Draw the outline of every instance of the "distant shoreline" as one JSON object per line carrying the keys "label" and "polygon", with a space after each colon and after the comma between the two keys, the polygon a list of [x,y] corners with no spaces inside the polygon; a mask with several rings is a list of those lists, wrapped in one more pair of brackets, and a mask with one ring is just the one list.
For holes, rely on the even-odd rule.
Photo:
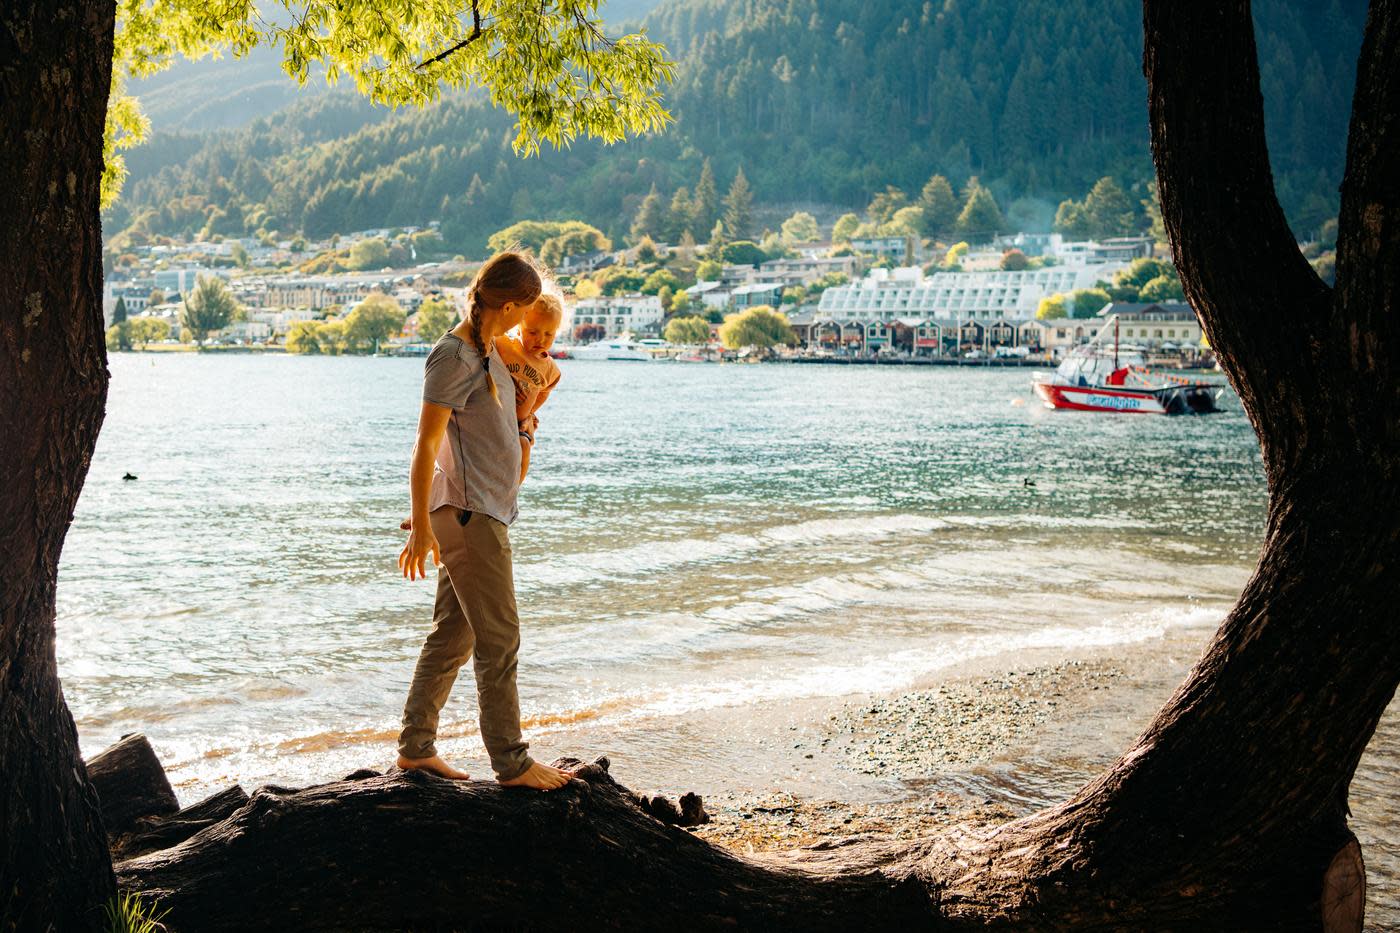
{"label": "distant shoreline", "polygon": [[[946,357],[936,357],[905,359],[901,358],[797,357],[775,357],[752,362],[813,365],[911,367],[1031,368],[1043,368],[1056,366],[1058,361],[1014,358],[996,358],[966,359]],[[285,348],[256,345],[244,346],[214,346],[201,348],[186,344],[158,344],[139,349],[112,351],[108,353],[139,354],[143,353],[164,354],[224,354],[296,356],[318,357],[323,356],[374,358],[421,358],[420,354],[300,354],[288,353]],[[1213,367],[1168,367],[1175,370],[1208,373],[1218,372]],[[644,361],[592,360],[576,361],[571,358],[570,362],[625,362],[631,364]],[[650,362],[672,362],[662,358]]]}

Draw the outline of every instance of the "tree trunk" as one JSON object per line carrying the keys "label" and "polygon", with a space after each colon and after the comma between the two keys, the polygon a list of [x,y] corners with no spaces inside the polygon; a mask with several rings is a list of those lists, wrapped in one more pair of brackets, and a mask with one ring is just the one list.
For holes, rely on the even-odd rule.
{"label": "tree trunk", "polygon": [[1400,12],[1390,0],[1373,3],[1360,59],[1340,224],[1336,292],[1322,283],[1300,253],[1274,194],[1266,147],[1249,3],[1199,4],[1145,0],[1145,65],[1160,202],[1183,285],[1259,436],[1270,496],[1264,548],[1254,575],[1193,672],[1122,758],[1069,802],[981,838],[942,842],[921,870],[928,879],[962,876],[942,888],[942,907],[948,916],[1147,927],[1207,924],[1224,928],[1320,928],[1325,884],[1335,891],[1349,861],[1336,856],[1356,844],[1346,826],[1347,790],[1360,757],[1400,680],[1400,642],[1394,631],[1400,549],[1397,500],[1400,442],[1397,322],[1400,245]]}
{"label": "tree trunk", "polygon": [[109,89],[115,5],[64,0],[5,1],[0,6],[0,138],[6,177],[0,188],[0,405],[0,709],[0,928],[78,930],[96,927],[115,887],[97,803],[79,756],[76,731],[59,686],[54,648],[55,586],[59,555],[102,420],[107,386],[101,307],[101,242],[99,208],[103,130]]}
{"label": "tree trunk", "polygon": [[932,923],[925,891],[904,872],[886,873],[869,865],[887,855],[883,846],[853,847],[841,857],[838,871],[744,861],[646,813],[637,797],[608,776],[605,759],[591,765],[563,759],[554,764],[576,770],[579,777],[565,788],[546,794],[503,788],[493,782],[453,782],[418,772],[375,775],[299,790],[260,788],[238,813],[174,848],[120,863],[121,885],[157,897],[171,927],[180,931],[472,929],[540,929],[559,925],[629,929],[850,930],[881,922],[905,930]]}

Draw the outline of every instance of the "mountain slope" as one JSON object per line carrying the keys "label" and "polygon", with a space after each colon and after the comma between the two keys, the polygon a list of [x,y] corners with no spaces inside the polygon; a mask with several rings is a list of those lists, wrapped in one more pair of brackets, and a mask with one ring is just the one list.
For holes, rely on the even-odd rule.
{"label": "mountain slope", "polygon": [[[651,12],[646,24],[681,63],[668,99],[677,123],[663,135],[609,148],[587,142],[525,161],[508,149],[510,118],[471,95],[457,95],[423,111],[385,112],[339,93],[318,95],[238,131],[187,137],[158,133],[145,152],[130,157],[132,174],[123,206],[109,217],[109,231],[133,224],[145,232],[303,230],[310,235],[440,219],[450,240],[463,250],[477,250],[489,232],[522,217],[583,217],[618,234],[653,183],[667,196],[678,185],[694,186],[703,157],[712,156],[722,189],[741,165],[761,202],[815,202],[859,206],[888,183],[914,191],[936,170],[959,182],[976,173],[1002,198],[1079,196],[1101,175],[1114,174],[1127,186],[1150,179],[1138,4],[1132,0],[1035,0],[1015,5],[993,0],[895,0],[879,5],[857,0],[671,0]],[[1365,12],[1360,0],[1305,5],[1263,0],[1254,4],[1268,125],[1280,195],[1297,228],[1312,229],[1335,210],[1356,54]]]}

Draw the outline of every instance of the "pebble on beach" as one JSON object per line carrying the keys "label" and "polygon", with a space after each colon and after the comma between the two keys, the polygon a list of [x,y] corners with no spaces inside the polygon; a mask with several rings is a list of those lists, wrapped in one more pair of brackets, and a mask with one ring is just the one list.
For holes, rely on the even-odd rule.
{"label": "pebble on beach", "polygon": [[[1122,668],[1105,662],[1076,660],[965,681],[950,681],[932,689],[850,703],[827,723],[820,745],[822,755],[842,756],[847,767],[862,773],[907,780],[936,777],[939,772],[1015,755],[1033,741],[1035,733],[1090,694],[1126,677]],[[713,822],[692,830],[696,835],[744,854],[804,846],[855,836],[908,841],[957,825],[992,825],[1018,816],[1003,804],[925,787],[914,795],[889,801],[866,803],[806,799],[790,793],[706,797]]]}
{"label": "pebble on beach", "polygon": [[824,746],[843,753],[849,766],[862,773],[904,778],[925,777],[948,765],[965,765],[986,762],[1016,748],[1052,717],[1067,694],[1098,689],[1124,676],[1118,667],[1083,661],[1067,661],[1054,665],[1007,673],[979,681],[947,683],[933,689],[846,706],[842,712],[832,718]]}

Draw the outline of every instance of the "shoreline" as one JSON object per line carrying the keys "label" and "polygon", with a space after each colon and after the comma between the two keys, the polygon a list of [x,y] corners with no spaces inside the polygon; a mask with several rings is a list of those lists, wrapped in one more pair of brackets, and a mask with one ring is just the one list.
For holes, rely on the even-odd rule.
{"label": "shoreline", "polygon": [[[895,779],[888,795],[862,800],[779,791],[704,795],[711,822],[688,831],[740,855],[760,856],[785,849],[832,846],[844,841],[909,842],[959,826],[981,828],[1013,820],[1069,798],[1127,748],[1183,679],[1197,657],[1183,649],[1203,649],[1207,639],[1178,636],[1142,650],[1105,649],[1077,659],[1036,659],[1026,664],[1007,664],[1004,656],[915,690],[850,700],[820,725],[815,753],[830,756],[834,766]],[[1400,697],[1392,703],[1372,739],[1351,787],[1351,827],[1362,844],[1367,874],[1366,930],[1400,927],[1400,841],[1393,832],[1393,800],[1400,771]]]}
{"label": "shoreline", "polygon": [[1160,703],[1159,695],[1180,680],[1189,664],[1176,660],[1153,670],[1159,652],[1098,651],[1081,658],[1032,658],[1019,665],[1004,657],[984,660],[908,691],[849,698],[815,727],[808,756],[823,755],[833,768],[884,780],[888,792],[858,801],[780,791],[761,793],[723,792],[704,797],[713,822],[692,830],[696,835],[744,854],[821,844],[854,836],[906,841],[957,825],[987,825],[1012,819],[1073,793],[1060,774],[1021,788],[1016,771],[1044,771],[1043,761],[1071,755],[1085,766],[1086,777],[1113,759],[1137,730],[1121,715],[1125,706],[1143,710],[1142,725]]}

